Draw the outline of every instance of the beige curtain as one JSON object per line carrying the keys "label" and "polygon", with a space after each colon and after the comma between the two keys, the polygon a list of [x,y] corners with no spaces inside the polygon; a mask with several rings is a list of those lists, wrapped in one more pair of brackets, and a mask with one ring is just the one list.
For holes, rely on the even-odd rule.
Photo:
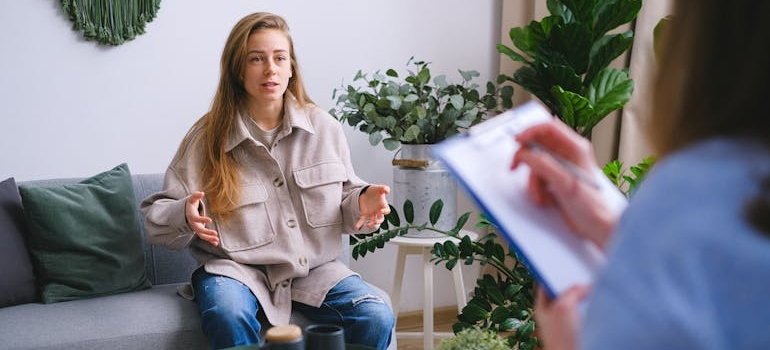
{"label": "beige curtain", "polygon": [[667,0],[645,1],[637,19],[630,63],[630,72],[635,84],[635,90],[631,100],[627,103],[623,111],[619,136],[618,157],[626,166],[634,165],[652,154],[644,134],[644,125],[648,119],[650,111],[651,96],[650,91],[656,65],[653,49],[653,30],[659,21],[671,13],[671,1]]}

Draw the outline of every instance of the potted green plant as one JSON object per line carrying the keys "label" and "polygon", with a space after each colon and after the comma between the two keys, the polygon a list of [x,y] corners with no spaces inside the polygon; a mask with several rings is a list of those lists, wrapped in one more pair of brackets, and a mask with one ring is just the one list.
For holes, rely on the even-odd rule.
{"label": "potted green plant", "polygon": [[336,106],[329,111],[334,117],[369,135],[369,141],[374,147],[381,142],[387,150],[395,150],[403,144],[434,144],[461,132],[485,119],[489,116],[501,112],[498,108],[507,109],[512,107],[513,88],[509,86],[500,86],[492,82],[486,82],[484,91],[472,80],[480,75],[478,71],[470,70],[458,70],[463,80],[459,83],[449,83],[445,74],[433,77],[428,62],[415,60],[412,56],[407,63],[407,67],[413,66],[414,70],[407,68],[408,73],[403,79],[395,69],[387,69],[384,75],[379,71],[369,74],[358,71],[353,80],[354,84],[334,90],[333,97],[336,101]]}
{"label": "potted green plant", "polygon": [[[329,112],[337,119],[369,135],[369,141],[374,147],[381,143],[389,150],[397,150],[393,160],[394,170],[393,203],[400,207],[408,200],[412,203],[418,222],[427,221],[428,208],[437,198],[443,201],[445,214],[436,225],[440,228],[450,229],[455,223],[457,185],[446,169],[431,154],[430,146],[464,131],[492,115],[511,107],[513,90],[512,86],[501,86],[488,81],[483,88],[472,80],[481,75],[476,71],[457,70],[462,80],[458,83],[450,83],[445,75],[432,76],[429,62],[415,60],[412,56],[407,62],[407,74],[402,76],[394,69],[387,69],[383,75],[379,70],[371,74],[358,71],[351,85],[335,90],[336,106]],[[415,237],[440,237],[441,233],[432,233],[427,231],[411,230],[405,234]]]}

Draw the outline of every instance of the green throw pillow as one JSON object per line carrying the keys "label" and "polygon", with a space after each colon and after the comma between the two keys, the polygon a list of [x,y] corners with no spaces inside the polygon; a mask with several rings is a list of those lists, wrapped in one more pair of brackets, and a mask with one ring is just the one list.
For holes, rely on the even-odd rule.
{"label": "green throw pillow", "polygon": [[38,281],[41,287],[43,303],[51,303],[138,290],[150,287],[150,282],[146,277],[140,225],[138,219],[138,209],[128,166],[124,163],[112,169],[77,183],[57,186],[19,186],[28,226],[28,245]]}

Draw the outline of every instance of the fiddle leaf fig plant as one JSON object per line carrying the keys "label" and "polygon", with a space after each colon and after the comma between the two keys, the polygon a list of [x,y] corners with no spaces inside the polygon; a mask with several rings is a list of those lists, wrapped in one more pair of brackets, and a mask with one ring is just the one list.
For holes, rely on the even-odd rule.
{"label": "fiddle leaf fig plant", "polygon": [[336,101],[336,106],[328,112],[336,118],[369,135],[369,141],[374,147],[381,142],[387,150],[395,150],[402,144],[434,144],[463,131],[487,118],[489,115],[501,112],[498,107],[505,109],[512,108],[513,87],[509,86],[500,86],[488,81],[484,90],[472,80],[480,75],[478,71],[470,71],[458,70],[462,79],[461,83],[449,83],[445,74],[432,77],[428,61],[416,61],[412,56],[407,63],[407,67],[413,66],[414,70],[408,69],[408,74],[402,78],[395,69],[386,69],[384,76],[379,70],[371,74],[365,74],[359,70],[353,80],[354,84],[334,90],[333,97]]}
{"label": "fiddle leaf fig plant", "polygon": [[633,82],[626,69],[618,69],[610,67],[612,61],[631,48],[633,41],[633,30],[616,33],[608,33],[614,29],[635,19],[642,5],[642,0],[546,0],[550,15],[539,21],[532,21],[528,26],[512,28],[508,33],[515,49],[502,44],[496,45],[499,52],[524,65],[511,76],[503,74],[500,80],[513,82],[533,94],[549,108],[553,114],[584,136],[589,137],[594,126],[612,112],[623,107],[630,100],[633,90]]}

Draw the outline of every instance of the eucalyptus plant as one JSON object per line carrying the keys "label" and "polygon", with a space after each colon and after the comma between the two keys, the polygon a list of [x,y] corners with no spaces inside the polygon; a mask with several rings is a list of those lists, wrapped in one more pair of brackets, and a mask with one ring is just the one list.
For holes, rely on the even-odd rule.
{"label": "eucalyptus plant", "polygon": [[507,109],[512,107],[513,88],[509,86],[500,86],[488,81],[483,92],[478,84],[474,83],[473,79],[480,76],[480,72],[473,70],[457,70],[463,80],[459,83],[449,83],[445,74],[433,77],[428,62],[415,60],[412,56],[407,63],[407,67],[413,66],[414,70],[407,68],[408,73],[403,79],[395,69],[387,69],[384,75],[378,70],[371,74],[366,74],[359,70],[355,76],[352,84],[342,88],[335,89],[332,98],[336,100],[336,106],[329,111],[334,117],[369,135],[369,141],[374,147],[381,142],[387,150],[395,150],[402,144],[434,144],[461,132],[485,119],[490,115],[502,112],[497,108]]}
{"label": "eucalyptus plant", "polygon": [[524,65],[511,76],[503,74],[502,80],[513,82],[533,94],[549,108],[551,112],[584,136],[589,137],[594,126],[612,112],[621,108],[630,100],[633,90],[633,82],[626,69],[618,69],[610,67],[611,62],[631,48],[633,41],[633,31],[629,30],[618,33],[609,32],[635,19],[642,5],[642,0],[546,0],[550,15],[539,21],[532,21],[528,26],[511,28],[509,35],[515,49],[502,44],[496,45],[499,52]]}

